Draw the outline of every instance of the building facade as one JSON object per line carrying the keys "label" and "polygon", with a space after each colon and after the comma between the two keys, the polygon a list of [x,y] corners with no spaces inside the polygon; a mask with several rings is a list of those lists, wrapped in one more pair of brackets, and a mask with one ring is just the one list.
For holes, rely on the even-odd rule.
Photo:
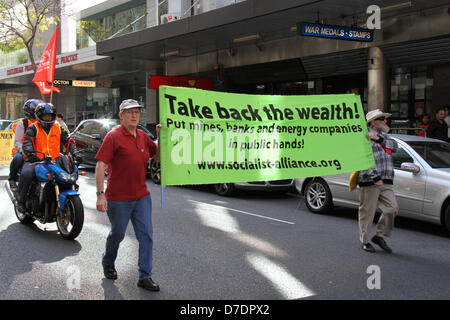
{"label": "building facade", "polygon": [[[62,39],[60,59],[67,57],[55,73],[55,79],[96,81],[96,87],[62,87],[62,92],[56,96],[56,106],[69,116],[69,123],[73,126],[86,117],[114,116],[121,99],[135,98],[147,107],[142,121],[151,129],[158,121],[158,90],[149,88],[149,78],[153,75],[200,77],[213,78],[213,90],[254,94],[306,94],[355,93],[360,95],[365,110],[380,108],[393,114],[393,120],[406,127],[412,126],[424,112],[432,114],[439,106],[450,105],[450,27],[450,6],[448,1],[437,0],[421,1],[377,1],[375,8],[371,0],[330,1],[285,0],[281,1],[261,0],[196,0],[138,1],[110,0],[74,10],[75,14],[62,21]],[[37,89],[31,85],[32,73],[26,73],[26,64],[0,69],[1,114],[6,114],[2,106],[37,94]],[[370,40],[350,37],[348,34],[364,36],[367,29],[373,32]],[[318,30],[307,35],[303,29],[306,22]],[[345,33],[348,37],[339,37],[339,32]]]}

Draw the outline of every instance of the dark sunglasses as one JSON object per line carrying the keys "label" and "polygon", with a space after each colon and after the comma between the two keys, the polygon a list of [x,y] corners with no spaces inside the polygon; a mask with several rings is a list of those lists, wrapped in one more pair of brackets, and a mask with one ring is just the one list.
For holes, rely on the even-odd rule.
{"label": "dark sunglasses", "polygon": [[383,121],[387,119],[385,117],[381,117],[374,120],[376,120]]}

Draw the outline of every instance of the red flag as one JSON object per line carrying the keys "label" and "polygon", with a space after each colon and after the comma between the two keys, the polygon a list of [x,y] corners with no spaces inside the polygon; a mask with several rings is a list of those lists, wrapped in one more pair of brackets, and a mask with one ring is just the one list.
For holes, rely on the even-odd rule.
{"label": "red flag", "polygon": [[60,90],[60,89],[54,86],[49,86],[47,82],[48,81],[42,81],[40,82],[32,80],[38,86],[39,90],[42,94],[49,94],[53,91],[51,90],[58,92],[59,94]]}
{"label": "red flag", "polygon": [[[53,86],[56,61],[56,56],[58,37],[58,32],[59,28],[57,27],[54,33],[50,39],[41,58],[38,68],[32,81],[37,85],[39,89],[42,94],[49,94],[53,91],[60,92],[60,90]],[[49,83],[53,85],[49,85]]]}

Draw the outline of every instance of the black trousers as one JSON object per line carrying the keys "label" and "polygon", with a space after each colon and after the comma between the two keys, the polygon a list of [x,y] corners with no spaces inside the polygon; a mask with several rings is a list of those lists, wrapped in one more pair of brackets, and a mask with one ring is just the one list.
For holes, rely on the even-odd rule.
{"label": "black trousers", "polygon": [[22,172],[20,176],[19,185],[18,187],[19,197],[18,201],[24,203],[25,203],[30,186],[32,182],[36,175],[35,172],[35,166],[39,163],[31,163],[26,161],[23,166],[22,168]]}
{"label": "black trousers", "polygon": [[24,161],[22,153],[18,152],[17,151],[14,155],[10,165],[10,169],[9,180],[13,180],[17,181],[18,179],[18,173],[19,171],[22,167],[24,163]]}

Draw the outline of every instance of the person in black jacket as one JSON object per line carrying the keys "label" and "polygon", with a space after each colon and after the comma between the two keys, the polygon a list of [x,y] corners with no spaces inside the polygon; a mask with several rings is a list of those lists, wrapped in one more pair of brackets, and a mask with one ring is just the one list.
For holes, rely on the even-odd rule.
{"label": "person in black jacket", "polygon": [[[26,208],[25,203],[30,186],[35,176],[35,163],[42,160],[45,156],[50,155],[53,161],[61,153],[64,146],[74,157],[75,161],[79,162],[80,159],[75,158],[76,149],[72,139],[69,137],[68,133],[55,122],[56,114],[56,109],[52,104],[43,102],[36,107],[35,112],[37,123],[30,125],[25,132],[24,140],[22,148],[25,162],[22,169],[22,173],[20,177],[19,186],[19,195],[17,208],[19,212],[26,212]],[[56,140],[52,139],[52,137],[56,137]]]}
{"label": "person in black jacket", "polygon": [[431,120],[427,131],[427,137],[433,138],[448,142],[448,126],[446,122],[444,121],[446,114],[445,109],[442,107],[436,111],[435,119]]}

